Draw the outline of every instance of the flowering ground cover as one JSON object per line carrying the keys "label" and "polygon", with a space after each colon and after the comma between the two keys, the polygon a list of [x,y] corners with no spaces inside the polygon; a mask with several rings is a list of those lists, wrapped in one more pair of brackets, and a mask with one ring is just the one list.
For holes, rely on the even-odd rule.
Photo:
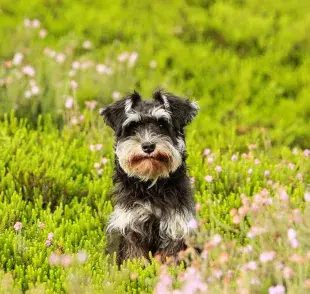
{"label": "flowering ground cover", "polygon": [[[4,1],[0,8],[0,35],[3,45],[0,50],[0,293],[205,293],[308,293],[310,289],[310,123],[309,83],[310,39],[310,9],[308,1],[215,1],[163,1],[128,4],[122,1],[93,1],[91,6],[85,1]],[[113,158],[113,136],[98,114],[99,107],[119,99],[129,91],[135,89],[147,98],[156,87],[163,87],[174,93],[197,100],[201,108],[198,117],[187,130],[188,167],[196,202],[197,219],[190,222],[192,232],[187,241],[189,248],[179,254],[179,265],[168,260],[163,266],[156,255],[150,262],[143,260],[129,261],[118,270],[108,244],[105,227],[114,202],[107,196],[112,186]],[[193,247],[200,248],[199,255]]]}

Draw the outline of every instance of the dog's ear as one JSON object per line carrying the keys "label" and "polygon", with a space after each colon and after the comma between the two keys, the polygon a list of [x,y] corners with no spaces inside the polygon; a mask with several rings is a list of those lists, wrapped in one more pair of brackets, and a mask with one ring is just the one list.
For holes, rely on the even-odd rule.
{"label": "dog's ear", "polygon": [[135,91],[131,94],[130,94],[126,97],[114,103],[100,109],[99,112],[100,115],[103,116],[104,120],[108,126],[110,126],[114,131],[118,135],[121,130],[122,124],[126,118],[126,114],[132,110],[141,99],[141,96]]}
{"label": "dog's ear", "polygon": [[163,104],[166,110],[170,112],[175,122],[182,128],[189,124],[196,116],[198,112],[199,108],[198,104],[196,102],[192,102],[188,99],[184,99],[176,96],[170,93],[166,93],[161,90],[156,90],[153,94],[153,98]]}

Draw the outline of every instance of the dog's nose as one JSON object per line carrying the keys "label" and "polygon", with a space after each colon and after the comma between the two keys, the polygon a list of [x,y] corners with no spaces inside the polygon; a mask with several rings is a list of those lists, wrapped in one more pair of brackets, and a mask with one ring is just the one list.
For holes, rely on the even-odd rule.
{"label": "dog's nose", "polygon": [[142,143],[141,148],[142,146],[142,150],[146,153],[150,154],[151,153],[155,150],[156,145],[155,143],[145,142],[147,143]]}

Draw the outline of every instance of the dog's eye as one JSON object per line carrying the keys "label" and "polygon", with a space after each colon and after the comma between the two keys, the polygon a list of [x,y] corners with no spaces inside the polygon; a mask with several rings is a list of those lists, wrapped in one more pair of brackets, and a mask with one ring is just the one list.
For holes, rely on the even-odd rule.
{"label": "dog's eye", "polygon": [[164,119],[160,119],[158,122],[158,124],[160,128],[164,128],[167,124],[167,123]]}
{"label": "dog's eye", "polygon": [[137,127],[137,122],[133,121],[135,122],[131,122],[128,127],[128,128],[132,128],[132,129]]}

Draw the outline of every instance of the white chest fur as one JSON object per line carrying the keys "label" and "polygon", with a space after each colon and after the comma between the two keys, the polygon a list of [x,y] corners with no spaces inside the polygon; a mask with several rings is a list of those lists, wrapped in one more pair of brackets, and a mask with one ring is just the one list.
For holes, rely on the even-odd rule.
{"label": "white chest fur", "polygon": [[181,239],[188,234],[190,229],[188,224],[190,220],[194,218],[193,214],[187,210],[179,211],[175,210],[163,213],[160,208],[155,207],[148,202],[140,203],[142,202],[136,202],[134,207],[130,209],[127,209],[117,206],[111,215],[110,218],[107,229],[109,231],[119,231],[122,235],[126,235],[126,231],[129,229],[135,231],[143,236],[147,233],[143,231],[143,225],[149,220],[154,217],[158,220],[159,226],[159,237],[164,239],[168,238],[174,240]]}

